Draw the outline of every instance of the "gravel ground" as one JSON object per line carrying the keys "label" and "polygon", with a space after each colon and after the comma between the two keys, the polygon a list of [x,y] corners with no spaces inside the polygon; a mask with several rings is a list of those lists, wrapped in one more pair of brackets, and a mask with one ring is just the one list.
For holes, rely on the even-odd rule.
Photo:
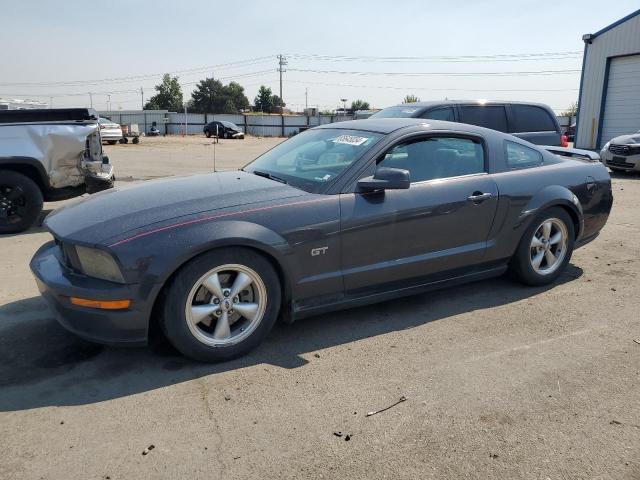
{"label": "gravel ground", "polygon": [[[617,175],[614,180],[615,205],[608,224],[598,239],[576,252],[560,282],[548,288],[525,288],[506,277],[277,326],[263,346],[244,358],[220,365],[202,365],[185,360],[163,341],[142,349],[119,349],[84,343],[59,327],[41,301],[27,265],[34,251],[50,237],[39,227],[20,235],[0,237],[1,254],[0,298],[0,478],[22,479],[275,478],[593,479],[640,479],[640,222],[640,177]],[[122,186],[158,176],[210,170],[213,165],[213,146],[204,137],[146,139],[139,145],[107,146]],[[215,147],[219,169],[237,167],[274,145],[278,140],[226,141]],[[369,418],[365,413],[392,405],[403,395],[406,401]]]}

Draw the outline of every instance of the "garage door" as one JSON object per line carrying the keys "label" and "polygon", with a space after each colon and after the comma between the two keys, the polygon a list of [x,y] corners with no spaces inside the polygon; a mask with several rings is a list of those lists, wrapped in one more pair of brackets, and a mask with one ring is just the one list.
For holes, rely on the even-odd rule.
{"label": "garage door", "polygon": [[640,128],[640,55],[629,56],[611,59],[603,120],[600,139],[600,147],[616,136],[637,132]]}

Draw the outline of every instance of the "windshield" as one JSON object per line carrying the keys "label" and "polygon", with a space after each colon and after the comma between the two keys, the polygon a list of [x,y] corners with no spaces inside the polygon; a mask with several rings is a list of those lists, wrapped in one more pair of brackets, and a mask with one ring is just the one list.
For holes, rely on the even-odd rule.
{"label": "windshield", "polygon": [[407,118],[414,117],[425,107],[412,106],[409,104],[405,105],[402,105],[386,108],[372,115],[370,118]]}
{"label": "windshield", "polygon": [[317,192],[356,161],[372,146],[380,139],[383,135],[366,131],[339,129],[313,129],[302,133],[278,145],[258,158],[243,169],[248,172],[270,176],[274,179],[284,181],[293,186],[309,192]]}
{"label": "windshield", "polygon": [[228,121],[221,121],[220,123],[224,125],[225,127],[234,129],[235,130],[240,131],[240,127],[233,123]]}

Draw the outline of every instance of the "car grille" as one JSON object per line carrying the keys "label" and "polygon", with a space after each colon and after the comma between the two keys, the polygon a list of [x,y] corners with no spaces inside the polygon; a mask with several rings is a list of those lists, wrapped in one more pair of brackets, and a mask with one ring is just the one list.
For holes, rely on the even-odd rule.
{"label": "car grille", "polygon": [[626,162],[625,158],[623,157],[614,157],[612,158],[605,163],[623,167],[631,167],[635,166],[631,163]]}
{"label": "car grille", "polygon": [[619,145],[611,144],[609,147],[609,151],[613,154],[617,155],[626,156],[638,154],[640,153],[640,146],[636,147],[627,145]]}

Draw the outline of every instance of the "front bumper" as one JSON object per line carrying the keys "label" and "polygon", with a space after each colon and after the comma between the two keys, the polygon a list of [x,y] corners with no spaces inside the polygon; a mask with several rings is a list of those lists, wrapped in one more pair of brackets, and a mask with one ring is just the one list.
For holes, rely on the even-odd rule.
{"label": "front bumper", "polygon": [[[94,342],[116,345],[143,345],[147,343],[149,318],[151,306],[139,295],[139,285],[124,285],[92,278],[72,272],[61,264],[57,245],[53,241],[45,244],[38,250],[31,261],[30,266],[42,295],[54,312],[58,321],[64,328],[81,337]],[[86,299],[101,300],[115,300],[128,299],[132,301],[130,308],[119,310],[104,310],[73,305],[68,299],[73,296]]]}
{"label": "front bumper", "polygon": [[607,150],[602,150],[600,154],[602,162],[608,167],[613,170],[632,171],[640,171],[640,154],[624,156],[622,155],[616,155]]}
{"label": "front bumper", "polygon": [[91,162],[89,163],[85,163],[85,181],[87,193],[96,193],[113,187],[115,178],[113,165],[107,163]]}

